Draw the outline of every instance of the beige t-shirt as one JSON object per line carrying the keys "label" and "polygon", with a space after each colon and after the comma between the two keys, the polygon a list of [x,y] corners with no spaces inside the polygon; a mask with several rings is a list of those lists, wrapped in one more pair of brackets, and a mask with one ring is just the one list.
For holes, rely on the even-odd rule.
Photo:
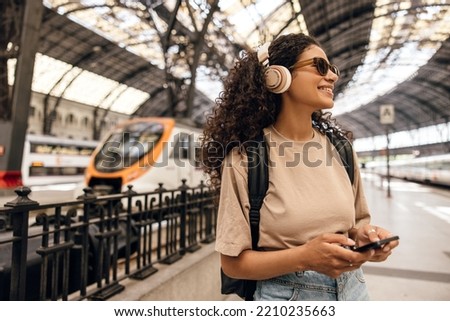
{"label": "beige t-shirt", "polygon": [[[260,212],[260,228],[259,247],[268,250],[284,249],[298,246],[323,233],[345,233],[353,227],[357,227],[370,221],[370,216],[363,191],[357,159],[355,153],[354,182],[352,186],[345,168],[341,164],[341,160],[338,153],[326,136],[315,130],[311,141],[291,141],[281,135],[274,127],[270,126],[264,130],[266,138],[270,145],[269,187]],[[249,205],[246,157],[236,147],[226,156],[223,167],[216,236],[216,251],[229,256],[238,256],[244,249],[252,249],[249,220]]]}

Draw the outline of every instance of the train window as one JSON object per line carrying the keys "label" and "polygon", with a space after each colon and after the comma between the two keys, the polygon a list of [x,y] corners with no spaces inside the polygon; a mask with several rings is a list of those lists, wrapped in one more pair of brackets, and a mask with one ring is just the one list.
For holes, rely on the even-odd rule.
{"label": "train window", "polygon": [[93,148],[90,148],[82,147],[80,148],[79,149],[79,155],[84,156],[88,156],[92,154],[93,150]]}
{"label": "train window", "polygon": [[47,169],[44,167],[40,167],[41,166],[37,167],[30,167],[29,170],[29,176],[47,176]]}
{"label": "train window", "polygon": [[183,159],[189,159],[189,148],[190,144],[189,135],[190,134],[182,132],[175,136],[175,141],[173,157],[178,160]]}
{"label": "train window", "polygon": [[35,143],[30,143],[30,153],[43,154],[66,155],[90,155],[93,151],[95,147],[77,146],[71,146],[59,144]]}
{"label": "train window", "polygon": [[34,166],[30,166],[29,169],[29,176],[31,177],[42,176],[66,176],[79,175],[83,175],[84,173],[85,168],[81,167],[54,167]]}
{"label": "train window", "polygon": [[450,169],[450,162],[442,161],[435,161],[437,162],[430,163],[429,167],[430,169],[441,170],[446,170]]}
{"label": "train window", "polygon": [[201,151],[202,151],[200,142],[196,141],[195,143],[194,141],[194,149],[195,153],[194,158],[195,165],[198,169],[201,165],[201,157],[202,159]]}
{"label": "train window", "polygon": [[444,170],[450,170],[450,162],[448,161],[444,161],[443,160],[441,169]]}
{"label": "train window", "polygon": [[60,169],[61,175],[78,175],[78,169],[75,167],[61,167],[61,171]]}
{"label": "train window", "polygon": [[[115,172],[132,165],[139,161],[145,161],[144,156],[150,153],[159,142],[164,131],[163,124],[150,122],[137,122],[115,132],[107,139],[101,150],[95,157],[95,163],[96,169],[102,172]],[[144,167],[146,164],[142,164]]]}

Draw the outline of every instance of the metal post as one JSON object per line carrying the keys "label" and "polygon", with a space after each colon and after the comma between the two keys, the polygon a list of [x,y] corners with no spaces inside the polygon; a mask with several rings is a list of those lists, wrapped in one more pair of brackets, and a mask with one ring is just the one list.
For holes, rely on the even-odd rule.
{"label": "metal post", "polygon": [[87,187],[83,189],[84,195],[79,196],[76,198],[83,201],[83,213],[81,219],[82,225],[77,231],[75,235],[76,244],[80,246],[75,246],[75,248],[79,248],[81,252],[80,269],[80,294],[84,297],[87,293],[88,278],[89,268],[89,225],[91,213],[94,208],[94,203],[97,198],[94,194],[92,188]]}
{"label": "metal post", "polygon": [[130,273],[130,265],[131,247],[132,225],[132,212],[133,214],[132,204],[133,196],[137,194],[138,193],[133,190],[133,185],[127,185],[128,190],[122,194],[127,195],[127,207],[126,234],[127,232],[126,238],[126,242],[125,255],[126,259],[125,264],[125,272],[128,276]]}
{"label": "metal post", "polygon": [[180,203],[180,249],[179,251],[180,255],[184,255],[186,252],[186,226],[187,204],[187,191],[189,187],[188,187],[186,183],[187,179],[182,179],[182,184],[179,188],[181,192]]}
{"label": "metal post", "polygon": [[390,186],[390,179],[389,156],[389,125],[390,125],[394,124],[395,118],[395,110],[394,105],[390,104],[380,105],[380,124],[385,125],[386,133],[386,162],[387,170],[386,174],[387,186],[387,197],[389,198],[391,197]]}
{"label": "metal post", "polygon": [[[8,126],[4,126],[2,133],[3,137],[0,138],[0,142],[6,140],[5,145],[5,152],[6,156],[4,161],[0,160],[0,171],[4,170],[15,176],[20,177],[23,150],[28,123],[28,118],[31,93],[31,88],[34,66],[35,57],[39,43],[40,33],[40,27],[44,10],[42,0],[38,1],[27,0],[25,3],[24,15],[22,24],[20,46],[20,52],[17,59],[15,75],[15,82],[13,88],[11,103],[12,116],[11,121]],[[6,162],[3,166],[2,162]]]}
{"label": "metal post", "polygon": [[6,203],[4,207],[11,207],[15,209],[20,209],[20,211],[14,211],[11,218],[13,230],[13,235],[14,239],[12,249],[11,275],[10,290],[10,300],[15,301],[21,301],[25,300],[26,290],[27,255],[28,247],[28,223],[30,210],[39,205],[39,203],[28,198],[28,196],[31,192],[30,188],[26,187],[18,187],[15,191],[18,196],[15,200]]}
{"label": "metal post", "polygon": [[386,174],[387,184],[387,197],[389,198],[391,197],[390,184],[390,165],[389,161],[390,161],[389,142],[389,128],[390,127],[386,126],[386,164],[387,170]]}

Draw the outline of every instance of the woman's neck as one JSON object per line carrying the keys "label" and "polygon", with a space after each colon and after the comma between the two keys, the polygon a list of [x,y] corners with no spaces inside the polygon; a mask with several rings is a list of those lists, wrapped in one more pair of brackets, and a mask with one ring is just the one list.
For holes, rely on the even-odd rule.
{"label": "woman's neck", "polygon": [[306,141],[312,139],[314,135],[314,131],[313,131],[311,115],[306,113],[302,113],[298,111],[294,113],[285,112],[281,111],[277,118],[277,119],[273,125],[276,130],[285,137],[294,141]]}

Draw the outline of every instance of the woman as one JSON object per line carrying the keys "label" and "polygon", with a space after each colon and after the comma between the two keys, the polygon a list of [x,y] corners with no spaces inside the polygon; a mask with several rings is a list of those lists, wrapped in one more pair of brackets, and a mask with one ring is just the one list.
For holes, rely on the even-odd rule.
{"label": "woman", "polygon": [[[370,224],[370,217],[363,191],[358,166],[354,165],[355,177],[352,185],[335,149],[324,133],[330,130],[342,137],[352,135],[338,127],[328,114],[321,111],[333,107],[333,88],[340,75],[337,67],[329,64],[326,54],[314,39],[304,34],[289,34],[275,39],[268,48],[264,45],[258,52],[250,52],[241,56],[227,78],[213,114],[209,117],[204,131],[203,146],[205,171],[210,175],[212,185],[220,195],[217,226],[216,250],[221,253],[221,262],[224,273],[233,278],[258,280],[254,300],[369,300],[360,265],[368,261],[378,262],[386,260],[398,243],[394,241],[379,249],[359,253],[348,249],[391,236],[387,230]],[[260,212],[259,251],[252,250],[248,216],[249,208],[245,147],[247,142],[255,138],[262,130],[270,147],[269,187]],[[279,66],[287,73],[278,85]]]}

